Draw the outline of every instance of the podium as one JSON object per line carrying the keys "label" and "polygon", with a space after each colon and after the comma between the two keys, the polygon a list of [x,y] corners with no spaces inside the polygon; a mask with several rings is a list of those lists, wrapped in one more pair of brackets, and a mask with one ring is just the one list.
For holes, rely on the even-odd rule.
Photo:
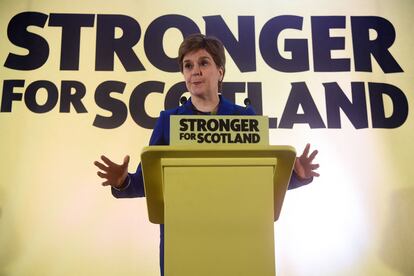
{"label": "podium", "polygon": [[164,267],[166,276],[212,276],[253,275],[268,276],[275,275],[274,222],[278,219],[291,174],[296,155],[294,148],[286,146],[250,145],[219,145],[211,146],[182,145],[178,146],[152,146],[144,148],[141,158],[149,218],[152,223],[165,224]]}

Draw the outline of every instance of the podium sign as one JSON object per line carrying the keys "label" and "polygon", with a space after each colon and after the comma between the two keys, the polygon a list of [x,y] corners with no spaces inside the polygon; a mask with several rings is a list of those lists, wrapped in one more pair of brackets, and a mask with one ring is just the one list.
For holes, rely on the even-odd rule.
{"label": "podium sign", "polygon": [[175,115],[170,117],[170,145],[215,145],[219,144],[232,145],[248,144],[261,145],[269,145],[268,117],[262,116],[213,116],[209,115],[189,116]]}

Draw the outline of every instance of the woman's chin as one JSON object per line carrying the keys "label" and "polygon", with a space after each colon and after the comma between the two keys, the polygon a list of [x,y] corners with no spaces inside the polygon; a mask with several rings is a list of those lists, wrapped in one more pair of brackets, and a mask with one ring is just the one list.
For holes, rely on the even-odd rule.
{"label": "woman's chin", "polygon": [[192,89],[194,90],[190,91],[191,96],[194,97],[202,97],[206,95],[207,94],[205,90],[199,89]]}

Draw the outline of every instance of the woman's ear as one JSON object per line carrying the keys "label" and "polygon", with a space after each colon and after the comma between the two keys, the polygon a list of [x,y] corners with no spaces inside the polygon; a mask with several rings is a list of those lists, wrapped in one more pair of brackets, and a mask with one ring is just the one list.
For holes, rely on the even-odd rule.
{"label": "woman's ear", "polygon": [[224,70],[221,66],[219,69],[219,72],[220,76],[219,81],[222,82],[224,77]]}

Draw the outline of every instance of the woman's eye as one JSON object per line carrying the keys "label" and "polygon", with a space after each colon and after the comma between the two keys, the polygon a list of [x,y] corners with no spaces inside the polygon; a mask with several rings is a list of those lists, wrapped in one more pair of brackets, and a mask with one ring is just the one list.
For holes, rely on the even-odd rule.
{"label": "woman's eye", "polygon": [[187,69],[191,69],[192,67],[192,65],[188,63],[186,63],[185,65],[184,63],[184,68]]}
{"label": "woman's eye", "polygon": [[201,61],[201,65],[204,66],[206,66],[210,63],[206,60],[202,60],[204,61]]}

